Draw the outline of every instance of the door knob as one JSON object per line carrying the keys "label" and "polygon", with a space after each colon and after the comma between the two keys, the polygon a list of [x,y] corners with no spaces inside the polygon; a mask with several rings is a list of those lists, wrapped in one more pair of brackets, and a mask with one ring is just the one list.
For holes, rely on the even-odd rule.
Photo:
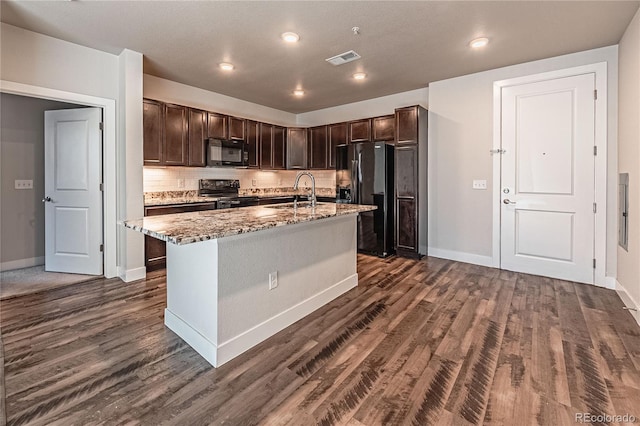
{"label": "door knob", "polygon": [[505,199],[504,198],[503,203],[507,205],[512,204],[510,205],[514,205],[517,203],[514,201],[510,201],[509,199]]}
{"label": "door knob", "polygon": [[46,196],[46,197],[42,199],[42,201],[43,203],[48,202],[52,202],[52,198],[48,196]]}

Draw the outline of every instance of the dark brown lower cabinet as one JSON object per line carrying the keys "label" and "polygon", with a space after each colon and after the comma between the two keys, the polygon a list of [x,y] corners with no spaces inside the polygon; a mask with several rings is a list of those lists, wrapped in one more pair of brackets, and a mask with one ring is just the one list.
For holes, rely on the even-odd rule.
{"label": "dark brown lower cabinet", "polygon": [[[166,267],[166,242],[149,236],[145,236],[145,264],[147,271],[151,271],[164,268]],[[144,216],[151,216],[190,212],[197,211],[212,210],[216,209],[216,202],[210,202],[208,203],[198,203],[183,205],[150,206],[145,208]]]}
{"label": "dark brown lower cabinet", "polygon": [[416,200],[413,198],[397,198],[397,233],[396,237],[397,243],[397,249],[401,255],[407,255],[408,253],[417,251],[417,242],[416,225],[417,217]]}

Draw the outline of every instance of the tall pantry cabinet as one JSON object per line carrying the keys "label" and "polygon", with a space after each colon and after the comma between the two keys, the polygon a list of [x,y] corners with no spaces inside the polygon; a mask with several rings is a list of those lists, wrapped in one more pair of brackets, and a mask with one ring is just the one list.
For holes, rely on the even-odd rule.
{"label": "tall pantry cabinet", "polygon": [[418,258],[426,254],[427,240],[427,110],[419,106],[404,107],[395,110],[395,186],[396,230],[396,250],[399,256]]}

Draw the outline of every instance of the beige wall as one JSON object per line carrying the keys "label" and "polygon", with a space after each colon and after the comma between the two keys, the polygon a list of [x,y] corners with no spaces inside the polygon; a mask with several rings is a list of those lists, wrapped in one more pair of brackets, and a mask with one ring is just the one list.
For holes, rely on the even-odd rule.
{"label": "beige wall", "polygon": [[0,75],[3,80],[111,99],[118,99],[118,57],[114,55],[15,27],[1,22],[0,52],[1,50]]}
{"label": "beige wall", "polygon": [[[44,196],[44,111],[80,107],[76,105],[52,101],[0,93],[0,234],[2,235],[0,249],[0,270],[31,266],[44,263],[44,207],[41,201]],[[16,190],[13,183],[17,179],[33,179],[34,189]]]}
{"label": "beige wall", "polygon": [[305,113],[297,114],[297,120],[299,126],[315,126],[378,116],[393,114],[396,108],[418,105],[428,108],[428,88],[424,88],[414,90],[348,104]]}
{"label": "beige wall", "polygon": [[288,127],[296,126],[296,115],[291,113],[260,105],[180,83],[145,74],[144,79],[144,97],[210,111],[271,123]]}
{"label": "beige wall", "polygon": [[[618,138],[619,144],[618,168],[620,173],[629,173],[629,229],[628,250],[617,247],[618,257],[617,280],[632,301],[624,300],[629,304],[640,310],[640,156],[640,10],[635,16],[625,33],[619,45],[619,134]],[[635,312],[636,318],[640,323],[640,312]]]}
{"label": "beige wall", "polygon": [[[487,265],[492,265],[493,203],[493,175],[492,157],[489,152],[493,143],[493,82],[502,80],[600,62],[607,62],[608,76],[608,115],[607,250],[607,275],[616,276],[616,202],[617,178],[617,46],[607,47],[488,71],[432,83],[429,87],[429,253]],[[472,190],[473,179],[487,179],[488,190]]]}

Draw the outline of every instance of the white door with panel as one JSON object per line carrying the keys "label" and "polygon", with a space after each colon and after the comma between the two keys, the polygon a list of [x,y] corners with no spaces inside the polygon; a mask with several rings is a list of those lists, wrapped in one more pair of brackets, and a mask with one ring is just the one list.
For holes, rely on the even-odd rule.
{"label": "white door with panel", "polygon": [[45,205],[45,271],[103,275],[103,262],[102,179],[102,110],[98,108],[82,108],[78,109],[49,111],[45,111],[45,197],[43,201]]}
{"label": "white door with panel", "polygon": [[502,112],[502,136],[501,217],[501,268],[516,271],[585,283],[594,283],[595,175],[595,74],[591,73],[502,88],[501,98]]}

